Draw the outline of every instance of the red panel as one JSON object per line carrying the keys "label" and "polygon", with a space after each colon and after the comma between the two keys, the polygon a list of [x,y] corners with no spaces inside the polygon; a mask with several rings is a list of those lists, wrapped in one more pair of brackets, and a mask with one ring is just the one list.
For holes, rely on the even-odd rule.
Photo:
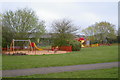
{"label": "red panel", "polygon": [[[72,51],[72,46],[62,46],[58,48],[57,49],[57,50],[70,51]],[[52,47],[52,51],[55,51],[53,50],[57,48],[53,47]]]}
{"label": "red panel", "polygon": [[59,47],[59,50],[70,51],[72,51],[72,46],[63,46]]}

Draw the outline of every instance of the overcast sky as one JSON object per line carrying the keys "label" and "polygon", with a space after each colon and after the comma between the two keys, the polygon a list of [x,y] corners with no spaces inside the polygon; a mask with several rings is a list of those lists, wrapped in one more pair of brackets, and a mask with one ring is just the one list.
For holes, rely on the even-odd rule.
{"label": "overcast sky", "polygon": [[68,19],[72,20],[74,25],[81,27],[81,29],[83,29],[93,24],[95,24],[95,22],[106,21],[111,23],[117,26],[118,26],[118,2],[61,2],[63,3],[55,2],[1,2],[2,5],[1,6],[0,12],[3,12],[9,10],[13,10],[13,11],[18,9],[25,8],[30,8],[34,10],[39,19],[43,20],[47,23],[46,24],[48,31],[50,28],[50,24],[51,26],[52,21],[59,19],[67,18]]}

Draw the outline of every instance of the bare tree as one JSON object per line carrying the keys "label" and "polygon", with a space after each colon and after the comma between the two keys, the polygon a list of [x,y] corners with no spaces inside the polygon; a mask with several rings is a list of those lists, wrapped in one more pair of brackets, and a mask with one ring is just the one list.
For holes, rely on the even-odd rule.
{"label": "bare tree", "polygon": [[65,19],[61,20],[57,20],[53,22],[51,28],[52,26],[52,32],[56,35],[53,36],[55,39],[54,43],[59,45],[59,46],[67,44],[66,43],[66,41],[73,39],[74,39],[74,37],[78,29],[76,28],[78,27],[73,24],[72,25],[72,21]]}

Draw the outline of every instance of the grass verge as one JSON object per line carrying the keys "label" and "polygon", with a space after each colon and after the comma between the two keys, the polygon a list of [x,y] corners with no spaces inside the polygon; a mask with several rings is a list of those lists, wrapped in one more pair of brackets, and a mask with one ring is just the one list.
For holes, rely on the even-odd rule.
{"label": "grass verge", "polygon": [[80,71],[66,72],[55,73],[45,74],[38,74],[27,76],[20,76],[15,78],[118,78],[118,68],[111,68],[109,69],[105,69],[91,70]]}

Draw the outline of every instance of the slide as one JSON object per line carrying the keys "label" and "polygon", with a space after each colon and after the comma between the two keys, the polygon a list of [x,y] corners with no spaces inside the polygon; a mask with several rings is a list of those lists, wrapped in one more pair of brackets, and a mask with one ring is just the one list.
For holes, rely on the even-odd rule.
{"label": "slide", "polygon": [[34,47],[39,50],[44,50],[36,46],[35,42],[34,44]]}

